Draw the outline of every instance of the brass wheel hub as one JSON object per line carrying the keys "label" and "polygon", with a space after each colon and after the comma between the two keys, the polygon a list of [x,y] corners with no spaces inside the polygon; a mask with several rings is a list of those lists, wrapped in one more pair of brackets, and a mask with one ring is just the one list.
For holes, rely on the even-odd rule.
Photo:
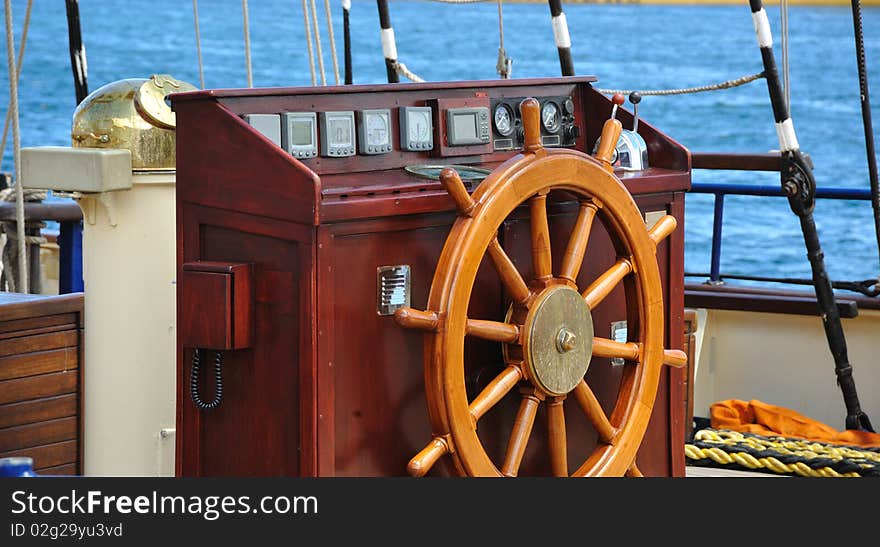
{"label": "brass wheel hub", "polygon": [[590,310],[581,294],[567,286],[559,285],[547,289],[541,294],[527,317],[525,328],[527,334],[524,344],[524,354],[529,376],[537,386],[548,394],[556,396],[567,394],[579,384],[590,364],[594,329]]}

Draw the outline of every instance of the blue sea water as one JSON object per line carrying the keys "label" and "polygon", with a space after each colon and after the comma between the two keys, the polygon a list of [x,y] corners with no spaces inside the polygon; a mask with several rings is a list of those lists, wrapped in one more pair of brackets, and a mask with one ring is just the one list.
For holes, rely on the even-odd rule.
{"label": "blue sea water", "polygon": [[[601,88],[666,89],[702,85],[759,72],[762,68],[747,1],[727,6],[608,4],[564,4],[570,30],[576,74],[596,74]],[[819,186],[869,188],[850,7],[792,6],[789,15],[792,116],[801,148],[812,157]],[[80,0],[82,38],[86,46],[89,90],[117,80],[166,73],[198,85],[199,77],[192,2],[183,0]],[[390,9],[400,60],[425,80],[494,79],[499,39],[497,2],[457,3],[391,0]],[[693,151],[765,152],[779,147],[765,83],[760,80],[734,89],[676,96],[646,96],[639,107],[641,116]],[[63,2],[34,2],[19,89],[21,146],[68,145],[75,98],[68,48],[67,24]],[[798,223],[784,198],[732,197],[726,198],[722,272],[809,278],[810,272]],[[254,86],[311,85],[301,2],[290,0],[252,0],[247,7]],[[870,202],[821,200],[814,213],[832,279],[858,280],[876,277],[880,268]],[[247,86],[242,8],[239,0],[202,0],[198,5],[205,87],[231,88]],[[504,47],[513,61],[513,77],[555,77],[560,71],[547,4],[539,2],[503,4]],[[352,69],[355,84],[386,82],[375,1],[353,0],[351,11]],[[712,197],[690,193],[685,204],[686,271],[708,272],[712,219]],[[880,8],[864,8],[863,20],[875,124],[880,127]],[[778,174],[696,171],[693,180],[779,185]],[[317,2],[327,82],[335,81],[323,3]],[[331,2],[339,71],[343,71],[343,19],[340,1]],[[777,58],[781,67],[780,10],[768,5]],[[12,1],[17,46],[28,1]],[[12,171],[11,137],[3,156],[2,171]],[[5,70],[1,72],[0,99],[5,105],[9,88]]]}

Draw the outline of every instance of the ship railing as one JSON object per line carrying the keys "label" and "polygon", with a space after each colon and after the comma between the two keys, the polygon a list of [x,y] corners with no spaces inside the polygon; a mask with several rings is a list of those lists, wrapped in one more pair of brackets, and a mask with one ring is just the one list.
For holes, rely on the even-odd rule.
{"label": "ship railing", "polygon": [[[25,236],[42,236],[49,240],[54,239],[58,247],[58,295],[84,291],[84,284],[82,274],[82,244],[83,220],[82,211],[77,203],[71,200],[48,200],[39,202],[24,202]],[[39,282],[41,278],[41,243],[31,242],[28,246],[28,273],[31,280],[29,293],[41,293]],[[15,202],[0,202],[0,223],[16,223]]]}
{"label": "ship railing", "polygon": [[[711,194],[714,198],[713,227],[712,231],[709,272],[685,272],[685,277],[703,277],[707,285],[722,285],[725,279],[734,279],[761,282],[772,282],[786,284],[810,284],[811,280],[805,280],[754,275],[726,274],[721,271],[722,238],[725,198],[730,195],[751,196],[785,197],[782,191],[781,185],[762,185],[735,183],[701,182],[693,182],[689,193],[702,194]],[[782,163],[780,153],[743,154],[739,153],[692,153],[692,169],[780,172]],[[838,188],[826,187],[816,187],[816,199],[851,200],[871,200],[870,190],[866,188],[842,187]],[[863,281],[833,281],[834,288],[858,292],[866,296],[872,296],[876,289],[877,279]]]}
{"label": "ship railing", "polygon": [[[54,237],[59,248],[58,294],[83,291],[82,268],[82,210],[73,200],[42,201],[24,203],[26,221],[29,225],[27,234]],[[785,197],[780,185],[761,185],[737,183],[693,182],[689,192],[696,194],[709,194],[713,196],[713,217],[709,272],[685,272],[685,278],[705,278],[705,285],[722,285],[725,279],[796,284],[807,284],[806,280],[784,279],[754,275],[726,274],[721,271],[722,240],[725,199],[728,195],[750,196]],[[778,153],[761,153],[693,152],[692,157],[692,170],[714,170],[780,172],[781,158]],[[871,197],[869,188],[840,187],[816,187],[816,199],[853,200],[870,201]],[[30,277],[39,279],[40,255],[40,244],[32,244],[29,251]],[[0,202],[0,222],[15,222],[15,204],[11,202]],[[57,223],[59,229],[40,229],[41,223],[47,221]],[[860,292],[858,287],[867,288],[864,282],[850,282],[850,290]],[[842,286],[846,289],[847,282],[835,282],[836,288]]]}

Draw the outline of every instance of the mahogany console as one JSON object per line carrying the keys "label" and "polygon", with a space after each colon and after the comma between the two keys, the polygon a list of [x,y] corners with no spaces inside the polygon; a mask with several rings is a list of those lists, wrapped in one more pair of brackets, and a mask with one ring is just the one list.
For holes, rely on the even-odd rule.
{"label": "mahogany console", "polygon": [[[465,181],[473,192],[482,175],[521,151],[522,133],[517,105],[524,98],[535,97],[542,105],[542,145],[591,153],[613,103],[592,88],[593,77],[293,88],[206,90],[171,95],[177,119],[177,175],[178,361],[176,474],[183,476],[405,476],[408,461],[432,438],[424,394],[422,333],[396,325],[392,312],[403,305],[424,310],[437,260],[456,215],[456,205],[434,174],[446,164],[475,169]],[[668,212],[678,220],[676,232],[657,247],[666,318],[666,348],[683,348],[683,303],[684,197],[692,177],[689,151],[643,120],[637,126],[648,147],[648,168],[638,171],[616,171],[649,223]],[[664,367],[651,420],[637,460],[640,471],[651,476],[684,476],[685,395],[683,370]],[[489,266],[480,269],[469,311],[482,318],[502,321],[509,304],[497,273]],[[519,208],[505,221],[498,238],[520,272],[531,272],[528,208]],[[476,393],[503,363],[499,344],[475,340],[466,347],[468,389]],[[597,222],[577,281],[582,287],[615,263],[616,255],[607,233]],[[551,193],[548,206],[554,261],[559,260],[577,215],[577,202]],[[610,359],[594,358],[586,377],[604,407],[616,400],[621,367]],[[501,402],[479,425],[488,450],[507,441],[517,402]],[[623,290],[618,286],[592,314],[596,336],[613,338],[612,326],[626,319]],[[571,462],[596,443],[596,434],[577,409],[565,408]],[[548,474],[539,418],[519,474]],[[222,393],[215,393],[214,370],[218,359],[222,370]],[[631,113],[621,108],[617,115],[625,129],[633,127]],[[197,398],[193,397],[192,364],[198,356]],[[440,463],[430,474],[449,475],[452,467]]]}

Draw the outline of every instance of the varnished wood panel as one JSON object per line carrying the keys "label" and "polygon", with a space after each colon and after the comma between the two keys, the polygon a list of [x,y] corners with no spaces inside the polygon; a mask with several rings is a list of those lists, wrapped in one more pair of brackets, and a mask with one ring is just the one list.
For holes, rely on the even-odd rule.
{"label": "varnished wood panel", "polygon": [[71,476],[79,474],[78,465],[75,463],[71,463],[50,467],[35,469],[35,471],[38,475],[45,476]]}
{"label": "varnished wood panel", "polygon": [[73,439],[77,437],[78,421],[75,416],[13,427],[0,429],[0,452],[43,445]]}
{"label": "varnished wood panel", "polygon": [[78,385],[79,371],[75,369],[62,372],[52,373],[18,379],[0,381],[0,404],[42,397],[48,397],[75,392]]}
{"label": "varnished wood panel", "polygon": [[84,298],[83,292],[60,295],[39,295],[18,293],[0,292],[0,304],[3,312],[2,317],[3,321],[9,321],[23,319],[30,320],[34,318],[59,314],[74,313],[78,314],[78,324],[82,326],[82,313]]}
{"label": "varnished wood panel", "polygon": [[255,131],[240,118],[214,101],[200,103],[189,103],[177,112],[177,171],[176,200],[183,202],[199,203],[225,209],[242,211],[283,220],[312,223],[315,218],[320,185],[318,178],[290,155],[283,153],[262,135]]}
{"label": "varnished wood panel", "polygon": [[48,373],[74,369],[78,367],[78,351],[76,347],[70,347],[51,350],[9,355],[0,358],[0,381]]}
{"label": "varnished wood panel", "polygon": [[81,413],[83,307],[84,293],[64,295],[25,295],[17,293],[0,293],[0,364],[0,454],[34,457],[34,469],[57,468],[67,474],[76,474],[80,468],[82,446],[80,442],[82,426]]}
{"label": "varnished wood panel", "polygon": [[0,322],[0,339],[38,334],[60,330],[74,329],[78,327],[77,322],[77,314],[70,313],[56,315],[32,317],[10,321],[4,321]]}
{"label": "varnished wood panel", "polygon": [[[192,454],[183,454],[184,473],[206,476],[245,475],[264,476],[297,475],[299,471],[299,348],[296,334],[299,320],[298,287],[301,282],[297,243],[287,240],[254,234],[219,226],[203,225],[200,230],[202,260],[233,262],[257,262],[253,277],[255,289],[254,317],[255,337],[253,349],[223,352],[224,393],[221,405],[215,410],[199,411],[187,396],[179,399],[181,411],[194,417],[198,443],[197,461]],[[215,353],[208,351],[202,377],[203,399],[210,400],[213,394],[209,387],[212,376],[211,367],[207,366]],[[188,349],[183,356],[184,378],[189,378],[192,354]],[[248,450],[229,450],[230,443],[246,446]]]}
{"label": "varnished wood panel", "polygon": [[76,347],[78,343],[78,333],[75,331],[63,331],[53,333],[41,334],[17,338],[13,338],[0,341],[0,357],[5,356],[47,350],[66,347]]}
{"label": "varnished wood panel", "polygon": [[39,469],[64,465],[74,463],[78,461],[78,441],[74,440],[70,440],[50,444],[0,453],[0,458],[11,457],[29,457],[34,459],[34,469]]}
{"label": "varnished wood panel", "polygon": [[0,405],[0,429],[9,427],[76,415],[78,410],[77,394],[70,394],[47,398],[24,401]]}

